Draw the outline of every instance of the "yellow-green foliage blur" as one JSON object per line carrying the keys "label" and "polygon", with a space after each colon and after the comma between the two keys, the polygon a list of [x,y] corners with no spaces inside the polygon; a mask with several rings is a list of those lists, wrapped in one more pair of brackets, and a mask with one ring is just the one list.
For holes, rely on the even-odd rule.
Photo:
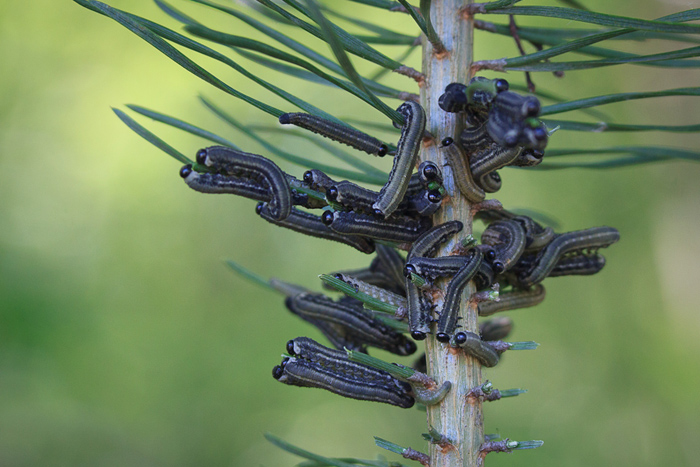
{"label": "yellow-green foliage blur", "polygon": [[[337,244],[312,240],[267,224],[254,214],[254,202],[226,196],[206,196],[188,189],[177,175],[181,165],[131,132],[109,109],[132,103],[172,115],[225,136],[249,152],[265,153],[260,146],[207,113],[196,98],[202,93],[246,123],[275,126],[275,119],[199,81],[122,27],[67,0],[0,1],[0,445],[0,465],[287,466],[301,460],[270,446],[262,436],[266,431],[326,456],[375,458],[374,435],[424,451],[425,416],[422,412],[344,399],[322,391],[284,386],[270,377],[288,339],[303,335],[321,339],[319,334],[284,309],[282,297],[243,280],[225,267],[223,260],[232,259],[257,272],[319,289],[318,274],[366,265],[369,258]],[[534,340],[542,344],[537,351],[513,353],[486,375],[498,388],[526,388],[529,393],[486,406],[485,431],[518,440],[543,439],[543,449],[489,456],[488,466],[687,466],[700,464],[700,239],[700,168],[694,163],[673,162],[626,169],[549,171],[503,169],[504,189],[496,196],[508,207],[534,209],[554,217],[565,231],[606,224],[620,229],[622,241],[604,252],[609,263],[598,276],[548,279],[548,299],[539,307],[507,314],[516,321],[512,340]],[[534,78],[539,87],[571,98],[634,90],[657,90],[698,85],[698,72],[631,66],[569,73],[562,80],[545,73]],[[600,109],[614,122],[700,124],[699,99],[675,97],[610,105]],[[250,70],[340,117],[386,120],[375,110],[330,88],[289,78],[243,61]],[[600,134],[560,132],[551,137],[551,147],[623,145],[666,145],[698,149],[699,137],[657,133]],[[619,2],[582,0],[593,9],[654,19],[692,6],[680,1]],[[235,88],[290,112],[295,109],[221,64],[189,55]],[[216,29],[265,39],[234,19],[189,2],[174,0],[173,4]],[[407,16],[334,0],[340,10],[404,31],[416,31]],[[139,121],[187,155],[208,143],[138,116]],[[511,40],[477,33],[477,60],[518,54]],[[150,1],[111,0],[109,4],[179,29]],[[291,136],[270,135],[271,141],[292,152],[329,162],[327,155]],[[289,28],[291,34],[330,55],[325,45]],[[415,92],[409,80],[394,75],[387,83]],[[631,49],[648,53],[660,47],[634,42]],[[300,177],[305,168],[279,162],[282,168]],[[355,58],[360,71],[373,74],[376,68]],[[404,49],[383,47],[386,54],[397,57]],[[505,78],[522,84],[522,73],[510,73]],[[420,66],[418,50],[408,63]],[[546,24],[529,17],[522,24]]]}

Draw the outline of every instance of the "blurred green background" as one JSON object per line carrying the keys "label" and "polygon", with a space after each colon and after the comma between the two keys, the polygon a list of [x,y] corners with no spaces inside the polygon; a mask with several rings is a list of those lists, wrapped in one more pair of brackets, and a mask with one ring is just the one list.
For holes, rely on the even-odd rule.
{"label": "blurred green background", "polygon": [[[202,195],[187,189],[178,176],[179,164],[132,133],[109,109],[133,103],[176,116],[227,136],[248,151],[264,153],[260,147],[207,113],[197,101],[198,93],[209,97],[244,122],[274,125],[274,119],[198,81],[124,28],[67,0],[35,0],[31,2],[0,2],[0,157],[0,431],[0,465],[178,465],[277,466],[294,464],[300,460],[269,445],[261,435],[267,431],[323,455],[375,457],[374,435],[424,450],[425,417],[418,411],[348,400],[323,392],[276,384],[270,373],[289,338],[320,335],[285,310],[281,297],[248,283],[227,270],[222,260],[231,258],[266,277],[274,276],[318,289],[317,274],[366,265],[370,259],[351,249],[273,228],[255,215],[253,201]],[[499,388],[526,387],[530,393],[486,406],[486,431],[519,440],[545,439],[543,449],[488,457],[490,466],[693,465],[700,463],[700,315],[699,166],[679,162],[605,171],[503,171],[504,189],[497,196],[506,206],[536,209],[555,217],[566,231],[607,224],[619,228],[623,241],[604,252],[609,263],[599,276],[547,280],[548,298],[540,307],[509,313],[516,323],[512,340],[538,340],[539,350],[510,355],[486,376]],[[538,86],[572,98],[632,90],[651,90],[698,85],[698,72],[628,66],[570,73],[561,81],[548,74],[535,77]],[[663,98],[604,107],[612,121],[635,123],[699,123],[698,98]],[[377,112],[326,87],[311,86],[250,65],[251,70],[341,117],[383,119]],[[610,135],[559,132],[550,147],[646,144],[698,148],[699,137],[658,133]],[[610,2],[585,0],[592,9],[652,19],[688,7],[685,1]],[[236,88],[288,111],[293,109],[225,67],[197,58],[199,62]],[[174,4],[213,27],[260,38],[237,21],[186,1]],[[337,1],[338,8],[404,31],[415,31],[408,18]],[[142,118],[137,119],[186,154],[192,154],[206,143]],[[477,34],[477,60],[515,55],[513,41]],[[176,27],[151,1],[112,0],[109,4]],[[278,135],[270,140],[302,155],[329,160],[290,136]],[[411,91],[408,80],[392,76],[387,82]],[[304,169],[281,162],[282,168],[300,176]],[[510,73],[506,79],[522,84],[522,73]],[[354,60],[363,73],[376,68]],[[403,49],[386,47],[389,56],[398,56]],[[408,62],[419,67],[418,51]],[[529,17],[521,24],[543,24]],[[641,44],[645,53],[658,46]]]}

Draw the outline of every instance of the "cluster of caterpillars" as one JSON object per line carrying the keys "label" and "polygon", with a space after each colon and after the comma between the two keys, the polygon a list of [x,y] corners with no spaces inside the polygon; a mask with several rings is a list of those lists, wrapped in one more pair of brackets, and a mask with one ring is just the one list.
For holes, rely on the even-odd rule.
{"label": "cluster of caterpillars", "polygon": [[[204,193],[230,193],[259,201],[256,211],[264,220],[309,235],[346,244],[367,254],[377,253],[369,268],[335,273],[325,282],[347,294],[337,299],[277,281],[274,286],[287,296],[285,304],[290,311],[319,329],[335,349],[329,349],[305,337],[288,342],[286,358],[273,371],[274,378],[289,385],[323,388],[343,396],[409,407],[415,402],[415,389],[383,370],[350,360],[344,350],[366,353],[371,346],[404,356],[417,351],[415,342],[433,334],[438,341],[468,353],[490,368],[496,365],[505,349],[526,348],[528,343],[503,343],[511,328],[510,320],[498,319],[482,323],[480,335],[461,328],[459,317],[465,287],[473,280],[477,292],[468,299],[478,306],[479,316],[536,305],[544,299],[545,290],[541,283],[547,277],[596,274],[606,262],[597,251],[618,241],[619,233],[612,227],[600,227],[558,234],[529,217],[503,210],[483,209],[474,216],[487,224],[479,243],[459,237],[464,225],[457,220],[434,226],[432,216],[441,206],[445,194],[440,167],[431,162],[418,163],[418,152],[425,137],[426,113],[418,103],[406,102],[397,109],[403,118],[400,137],[393,152],[386,143],[349,127],[308,114],[292,113],[282,115],[279,123],[296,125],[375,156],[394,155],[393,166],[386,183],[378,193],[348,181],[336,181],[317,169],[307,170],[299,180],[264,157],[218,146],[198,151],[196,167],[185,165],[180,173],[189,187]],[[507,81],[475,78],[467,85],[455,83],[448,86],[438,102],[443,111],[457,113],[464,118],[464,131],[456,137],[443,139],[440,146],[453,172],[457,189],[472,203],[478,204],[502,185],[497,170],[508,165],[533,166],[541,161],[550,134],[539,119],[539,100],[509,92]],[[457,247],[445,256],[437,255],[450,240]],[[422,356],[414,366],[419,370],[426,360]],[[312,209],[322,209],[321,215],[312,214]]]}
{"label": "cluster of caterpillars", "polygon": [[538,165],[542,160],[549,135],[543,123],[536,118],[540,111],[540,104],[536,97],[519,95],[508,90],[508,82],[502,79],[490,80],[475,76],[468,85],[453,83],[447,86],[439,101],[440,106],[445,112],[458,113],[464,120],[464,129],[457,139],[447,138],[442,141],[442,146],[455,176],[455,184],[463,195],[472,203],[478,203],[484,200],[486,193],[494,193],[500,189],[502,182],[497,170],[508,165],[525,167]]}
{"label": "cluster of caterpillars", "polygon": [[[439,168],[433,163],[427,162],[421,165],[417,174],[413,175],[425,130],[425,112],[419,104],[407,101],[397,109],[404,119],[396,149],[390,153],[388,146],[375,138],[343,125],[307,114],[283,114],[279,121],[284,124],[294,124],[376,156],[393,154],[393,165],[387,181],[378,193],[348,181],[335,181],[319,170],[312,169],[305,172],[301,180],[285,173],[271,161],[261,156],[218,146],[200,150],[197,155],[197,167],[205,169],[199,172],[189,164],[182,168],[180,174],[191,188],[204,193],[230,193],[260,201],[255,211],[269,222],[309,235],[345,243],[365,253],[373,253],[376,243],[409,244],[432,226],[431,216],[441,205],[444,192]],[[324,210],[320,216],[299,208]]]}

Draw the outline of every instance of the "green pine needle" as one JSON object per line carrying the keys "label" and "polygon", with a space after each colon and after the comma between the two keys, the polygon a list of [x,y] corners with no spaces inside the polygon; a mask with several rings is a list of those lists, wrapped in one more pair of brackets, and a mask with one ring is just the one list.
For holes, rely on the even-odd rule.
{"label": "green pine needle", "polygon": [[[256,63],[289,76],[293,77],[317,84],[321,84],[327,86],[336,87],[334,84],[318,75],[297,67],[286,64],[275,60],[269,59],[264,56],[242,49],[231,47],[238,54]],[[402,99],[403,92],[385,85],[362,78],[367,88],[379,96],[396,99]],[[337,79],[344,82],[348,86],[355,86],[350,83],[336,78]]]}
{"label": "green pine needle", "polygon": [[512,441],[512,440],[507,443],[509,448],[512,450],[517,450],[534,449],[540,447],[544,444],[544,441],[539,440],[521,441]]}
{"label": "green pine needle", "polygon": [[[403,124],[403,117],[395,110],[389,107],[366,88],[359,74],[355,69],[345,51],[343,42],[339,33],[339,28],[326,19],[317,3],[313,0],[307,0],[306,2],[309,7],[309,13],[311,17],[321,28],[323,34],[323,38],[330,46],[338,62],[345,72],[347,78],[365,93],[375,108],[383,113],[393,121],[399,124]],[[288,3],[292,0],[284,0]]]}
{"label": "green pine needle", "polygon": [[409,16],[413,19],[416,24],[427,37],[428,29],[424,17],[416,11],[416,9],[406,0],[397,0],[404,8]]}
{"label": "green pine needle", "polygon": [[506,59],[506,66],[510,68],[539,62],[570,52],[577,50],[595,43],[615,37],[634,30],[624,29],[622,30],[609,31],[598,34],[595,34],[558,45],[534,53],[512,58]]}
{"label": "green pine needle", "polygon": [[538,165],[538,169],[543,171],[552,170],[570,169],[574,168],[583,169],[608,169],[621,168],[646,164],[668,161],[669,158],[658,156],[652,156],[641,155],[616,158],[595,162],[582,162],[560,163],[545,163]]}
{"label": "green pine needle", "polygon": [[[402,66],[401,64],[384,55],[348,33],[336,27],[336,32],[341,38],[341,42],[346,50],[351,53],[381,66],[394,70]],[[291,14],[270,0],[258,0],[258,2],[292,22],[293,24],[320,39],[326,41],[324,34],[317,28]],[[295,3],[293,7],[306,11],[301,6]]]}
{"label": "green pine needle", "polygon": [[543,107],[539,116],[549,115],[588,108],[596,106],[625,101],[650,98],[658,97],[677,96],[700,96],[700,87],[693,87],[689,88],[681,88],[662,91],[620,93],[576,100]]}
{"label": "green pine needle", "polygon": [[[400,321],[388,315],[381,312],[376,312],[376,310],[369,309],[369,311],[374,312],[374,318],[379,321],[387,327],[391,328],[397,332],[406,334],[410,332],[410,330],[407,322]],[[368,309],[365,304],[364,308]]]}
{"label": "green pine needle", "polygon": [[426,31],[426,36],[433,46],[434,51],[445,50],[444,46],[433,26],[430,13],[431,13],[431,8],[432,0],[420,0],[420,8],[421,14],[425,22],[427,33]]}
{"label": "green pine needle", "polygon": [[268,289],[275,289],[270,284],[268,280],[235,262],[231,260],[226,260],[226,265],[232,270],[247,280]]}
{"label": "green pine needle", "polygon": [[[214,59],[232,68],[247,78],[275,94],[309,113],[320,116],[327,119],[340,122],[338,119],[322,110],[270,83],[258,77],[231,59],[218,52],[197,42],[160,25],[130,14],[128,16],[136,20],[164,39],[170,40],[189,49]],[[268,111],[272,110],[277,111],[275,112],[267,112],[279,117],[276,113],[281,111],[268,106],[260,110]]]}
{"label": "green pine needle", "polygon": [[371,6],[379,8],[388,10],[395,7],[400,6],[397,1],[389,0],[350,0],[352,2]]}
{"label": "green pine needle", "polygon": [[385,40],[384,44],[401,45],[412,45],[416,40],[416,36],[405,35],[370,22],[335,11],[326,6],[322,6],[322,10],[336,17],[376,34],[376,36],[365,36],[354,34],[358,38],[369,44],[374,40]]}
{"label": "green pine needle", "polygon": [[[664,147],[640,146],[616,146],[612,147],[593,149],[570,148],[564,149],[553,149],[547,151],[547,158],[575,155],[590,155],[625,154],[634,156],[657,157],[663,160],[679,159],[696,162],[700,161],[700,152],[696,152],[683,149]],[[542,164],[539,165],[535,169],[540,167]]]}
{"label": "green pine needle", "polygon": [[168,154],[183,164],[189,164],[195,166],[199,165],[158,137],[154,134],[138,123],[122,111],[116,108],[112,108],[116,115],[131,129],[140,136],[152,144]]}
{"label": "green pine needle", "polygon": [[[514,70],[539,71],[558,71],[573,69],[583,69],[601,66],[629,63],[656,64],[663,60],[667,61],[666,66],[688,67],[699,66],[700,62],[675,60],[682,58],[697,56],[699,52],[694,48],[663,54],[643,56],[596,48],[587,47],[592,44],[630,34],[637,30],[632,28],[624,28],[611,31],[605,31],[593,34],[568,42],[558,44],[545,50],[517,57],[506,59],[506,68]],[[585,52],[585,48],[591,53],[605,53],[616,56],[606,60],[583,62],[561,62],[553,64],[537,63],[573,51]],[[550,43],[548,36],[540,31],[533,33],[526,29],[520,38],[536,41],[536,43]],[[660,18],[656,21],[673,20],[678,19],[678,15],[674,14]],[[683,15],[682,22],[697,18],[691,15]],[[510,27],[501,27],[500,32],[510,34]],[[554,69],[549,70],[548,66]]]}
{"label": "green pine needle", "polygon": [[[680,24],[668,20],[664,21],[646,20],[568,8],[558,7],[530,6],[502,8],[493,9],[487,8],[489,14],[497,14],[548,17],[618,28],[630,28],[648,31],[669,33],[700,34],[700,25]],[[674,21],[689,21],[688,17],[696,19],[700,9],[693,9],[674,15]]]}
{"label": "green pine needle", "polygon": [[582,149],[576,148],[547,150],[548,158],[575,155],[593,155],[626,154],[622,157],[591,162],[587,161],[564,163],[546,161],[532,169],[539,170],[557,170],[570,168],[601,169],[617,168],[650,163],[662,162],[676,159],[696,162],[700,161],[700,153],[682,149],[663,147],[640,147],[621,146],[597,149]]}
{"label": "green pine needle", "polygon": [[372,173],[367,173],[357,172],[336,167],[337,166],[320,163],[307,158],[295,155],[282,150],[256,134],[257,133],[239,122],[229,114],[208,99],[200,96],[201,102],[216,115],[227,123],[245,134],[276,156],[288,161],[306,168],[315,168],[323,171],[329,175],[333,175],[356,181],[377,185],[384,185],[387,179],[385,175],[380,176]]}
{"label": "green pine needle", "polygon": [[[396,60],[402,62],[406,60],[417,48],[417,46],[414,41],[401,55],[398,56]],[[374,74],[370,75],[369,79],[376,81],[380,79],[392,71],[385,68],[379,68]]]}
{"label": "green pine needle", "polygon": [[396,365],[371,356],[365,353],[346,349],[346,352],[350,361],[356,362],[380,370],[384,371],[396,378],[405,381],[417,372],[411,368]]}
{"label": "green pine needle", "polygon": [[321,465],[326,465],[336,467],[354,467],[353,464],[339,460],[325,457],[305,450],[295,446],[269,433],[265,433],[265,438],[270,442],[279,448],[290,453],[298,456],[307,459],[322,463]]}
{"label": "green pine needle", "polygon": [[583,10],[588,10],[588,8],[587,7],[576,0],[559,0],[560,2],[573,8],[575,8]]}
{"label": "green pine needle", "polygon": [[377,97],[369,96],[365,91],[352,84],[334,77],[324,72],[309,62],[261,42],[248,38],[216,31],[200,25],[189,25],[184,28],[193,35],[224,45],[231,47],[237,47],[252,50],[270,57],[296,65],[307,70],[341,89],[352,94],[376,108]]}
{"label": "green pine needle", "polygon": [[[557,45],[569,39],[576,39],[600,33],[602,29],[559,28],[518,26],[517,31],[521,39],[537,44],[548,45]],[[646,42],[652,40],[662,40],[700,44],[700,37],[670,33],[662,33],[647,31],[637,31],[610,38],[609,40]],[[509,25],[484,21],[477,23],[478,29],[492,33],[512,37]],[[602,54],[613,53],[624,53],[621,52],[593,47],[586,47],[578,51],[582,53],[588,53],[594,50],[607,50]],[[676,19],[675,14],[663,18]],[[594,56],[598,53],[590,53]]]}
{"label": "green pine needle", "polygon": [[402,46],[411,45],[416,41],[416,37],[407,36],[403,35],[391,36],[376,36],[356,34],[353,36],[367,44]]}
{"label": "green pine needle", "polygon": [[[303,44],[256,20],[236,10],[216,4],[207,0],[191,0],[191,1],[214,8],[225,13],[235,17],[261,32],[266,36],[276,41],[315,63],[337,74],[344,75],[343,69],[336,63]],[[382,89],[386,92],[391,89],[367,79],[362,78],[366,85],[377,92]]]}
{"label": "green pine needle", "polygon": [[316,84],[322,84],[326,86],[335,87],[335,86],[327,80],[315,74],[295,66],[288,65],[282,62],[268,58],[263,55],[243,49],[235,47],[231,47],[231,49],[243,57],[253,62],[275,71],[279,72],[289,77],[293,77],[307,81]]}
{"label": "green pine needle", "polygon": [[509,350],[533,350],[539,347],[540,344],[533,341],[524,341],[520,342],[512,342],[508,343]]}
{"label": "green pine needle", "polygon": [[351,297],[361,301],[371,310],[391,314],[395,314],[399,310],[397,306],[389,304],[361,292],[356,291],[354,287],[338,279],[331,275],[323,274],[318,276],[323,282]]}
{"label": "green pine needle", "polygon": [[688,125],[643,125],[621,124],[602,122],[593,123],[562,120],[555,120],[543,119],[542,122],[546,124],[548,128],[559,127],[560,130],[571,131],[579,131],[599,133],[606,132],[630,132],[659,131],[679,133],[697,132],[700,131],[700,124]]}
{"label": "green pine needle", "polygon": [[425,279],[418,275],[412,272],[411,271],[410,279],[417,287],[422,288],[426,287],[428,283]]}
{"label": "green pine needle", "polygon": [[161,0],[154,0],[157,6],[164,12],[169,16],[176,20],[185,24],[200,24],[194,20],[194,19],[178,10],[165,2]]}
{"label": "green pine needle", "polygon": [[700,67],[700,61],[680,60],[682,59],[696,57],[700,56],[700,46],[669,52],[646,55],[641,55],[627,54],[620,58],[614,58],[598,60],[563,62],[552,62],[536,63],[529,65],[511,66],[511,61],[515,62],[519,58],[510,59],[506,59],[505,69],[517,71],[545,72],[582,70],[616,65],[627,64],[653,65],[662,64],[667,67],[682,68],[695,68]]}
{"label": "green pine needle", "polygon": [[397,0],[405,9],[415,22],[419,28],[425,35],[436,51],[444,51],[445,48],[433,26],[430,17],[430,10],[431,0],[421,0],[420,5],[420,15],[416,10],[407,0]]}
{"label": "green pine needle", "polygon": [[519,389],[509,389],[505,390],[501,390],[499,391],[501,396],[501,398],[512,397],[518,396],[518,395],[522,394],[527,393],[527,390]]}
{"label": "green pine needle", "polygon": [[[266,112],[278,117],[284,113],[282,111],[250,97],[234,89],[205,70],[176,49],[160,37],[152,32],[150,28],[154,23],[143,21],[138,17],[130,15],[93,0],[73,0],[84,7],[102,14],[115,20],[143,39],[176,63],[191,73],[225,92],[246,102]],[[194,42],[173,32],[174,36],[184,39],[182,45]],[[172,32],[165,27],[163,30]]]}
{"label": "green pine needle", "polygon": [[203,138],[218,144],[238,150],[242,150],[232,142],[224,138],[213,133],[183,121],[136,105],[127,105],[127,107],[133,111],[157,121],[185,131],[192,134]]}
{"label": "green pine needle", "polygon": [[496,9],[505,8],[513,5],[523,0],[496,0],[498,1],[484,3],[482,6],[486,11],[490,12]]}
{"label": "green pine needle", "polygon": [[396,444],[386,440],[375,436],[374,438],[375,444],[379,447],[400,455],[407,449]]}

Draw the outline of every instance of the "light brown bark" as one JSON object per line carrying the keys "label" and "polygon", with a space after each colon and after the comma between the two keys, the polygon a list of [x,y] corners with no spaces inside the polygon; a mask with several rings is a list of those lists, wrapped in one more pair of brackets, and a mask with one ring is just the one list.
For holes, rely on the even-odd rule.
{"label": "light brown bark", "polygon": [[[460,9],[472,0],[433,0],[431,16],[434,27],[448,51],[447,56],[436,58],[428,41],[424,39],[423,72],[426,76],[425,84],[421,90],[421,102],[427,112],[427,130],[435,136],[435,141],[421,152],[421,160],[431,160],[436,162],[442,170],[448,197],[434,219],[436,225],[451,220],[460,220],[464,225],[464,231],[445,246],[441,254],[448,254],[457,246],[457,242],[472,231],[472,217],[469,203],[454,186],[451,169],[445,165],[445,158],[439,148],[441,139],[452,137],[456,140],[462,128],[457,115],[445,112],[438,107],[438,99],[447,85],[453,82],[468,83],[470,65],[473,60],[473,21],[465,19],[459,14]],[[428,408],[427,414],[428,424],[453,443],[453,447],[443,448],[437,445],[431,445],[430,451],[431,467],[478,466],[479,448],[484,441],[482,403],[478,400],[469,400],[467,392],[482,383],[480,363],[460,350],[451,349],[448,345],[437,342],[432,335],[426,339],[428,374],[440,383],[447,380],[453,382],[452,390],[440,404]],[[477,309],[468,305],[468,298],[475,290],[472,283],[464,291],[459,323],[466,329],[478,333]]]}

